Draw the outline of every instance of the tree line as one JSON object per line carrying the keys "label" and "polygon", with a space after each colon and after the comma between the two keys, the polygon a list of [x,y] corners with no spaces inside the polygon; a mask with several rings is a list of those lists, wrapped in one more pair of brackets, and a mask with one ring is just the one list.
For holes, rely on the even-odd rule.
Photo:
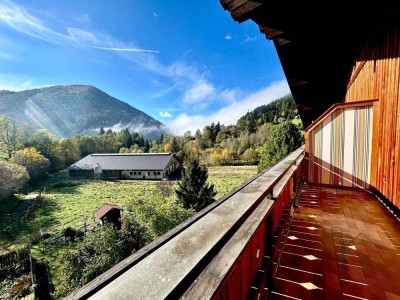
{"label": "tree line", "polygon": [[[236,125],[226,126],[218,122],[205,126],[202,130],[198,130],[193,134],[188,130],[183,136],[167,135],[162,134],[158,139],[151,140],[145,139],[141,133],[133,132],[126,128],[118,132],[100,127],[98,136],[78,135],[68,138],[58,138],[52,133],[46,129],[35,130],[27,125],[16,121],[6,116],[0,116],[0,198],[5,197],[15,192],[28,182],[32,183],[38,180],[49,172],[53,172],[67,167],[85,156],[95,153],[137,153],[172,152],[177,154],[184,161],[193,157],[197,158],[204,165],[258,165],[260,171],[272,165],[284,156],[290,153],[302,143],[301,126],[294,125],[291,121],[297,114],[297,110],[290,95],[259,107],[248,113],[238,120]],[[279,123],[277,117],[286,117],[287,121]]]}

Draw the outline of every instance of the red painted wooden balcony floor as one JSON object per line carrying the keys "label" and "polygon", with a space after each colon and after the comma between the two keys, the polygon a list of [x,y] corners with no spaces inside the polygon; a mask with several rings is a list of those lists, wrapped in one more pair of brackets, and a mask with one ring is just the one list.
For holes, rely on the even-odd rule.
{"label": "red painted wooden balcony floor", "polygon": [[376,198],[365,192],[323,188],[306,185],[301,188],[298,204],[289,227],[282,240],[283,250],[275,275],[273,287],[269,295],[271,299],[400,299],[400,222]]}

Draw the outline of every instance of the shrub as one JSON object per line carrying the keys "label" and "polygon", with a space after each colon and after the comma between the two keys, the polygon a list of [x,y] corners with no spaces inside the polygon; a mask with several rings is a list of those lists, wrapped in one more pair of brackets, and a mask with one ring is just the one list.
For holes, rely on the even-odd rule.
{"label": "shrub", "polygon": [[77,230],[75,230],[75,229],[71,227],[68,227],[64,229],[63,233],[65,237],[71,239],[69,240],[74,241],[77,235]]}

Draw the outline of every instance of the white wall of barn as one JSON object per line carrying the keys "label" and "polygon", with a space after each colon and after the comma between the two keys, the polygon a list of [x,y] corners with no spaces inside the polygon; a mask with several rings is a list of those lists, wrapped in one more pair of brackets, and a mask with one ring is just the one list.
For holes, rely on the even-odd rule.
{"label": "white wall of barn", "polygon": [[164,176],[164,172],[160,170],[152,171],[147,171],[129,170],[125,170],[123,171],[122,172],[122,176],[123,178],[132,179],[151,179],[155,180],[158,179],[162,179]]}

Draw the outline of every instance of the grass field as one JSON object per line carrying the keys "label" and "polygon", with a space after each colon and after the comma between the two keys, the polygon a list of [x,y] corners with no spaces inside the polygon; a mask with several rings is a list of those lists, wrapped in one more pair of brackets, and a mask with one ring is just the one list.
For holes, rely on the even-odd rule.
{"label": "grass field", "polygon": [[209,182],[215,185],[215,189],[217,192],[216,199],[219,199],[226,194],[230,192],[253,177],[257,174],[257,166],[220,166],[218,167],[209,167]]}
{"label": "grass field", "polygon": [[[15,236],[11,240],[0,236],[0,251],[7,251],[26,243],[38,243],[41,229],[43,233],[53,234],[61,232],[62,228],[70,226],[77,228],[82,227],[85,217],[88,224],[94,221],[93,214],[97,209],[105,203],[112,203],[124,206],[129,206],[132,199],[139,199],[146,200],[153,195],[156,182],[142,181],[109,181],[81,179],[77,180],[68,177],[65,171],[54,175],[37,187],[37,191],[45,189],[42,202],[35,212],[19,229]],[[226,166],[224,167],[209,167],[209,182],[215,185],[217,193],[216,200],[236,188],[256,174],[256,166],[242,166],[234,167]],[[15,197],[2,201],[0,207],[0,230],[4,228],[22,216],[27,205],[22,195],[19,197]]]}
{"label": "grass field", "polygon": [[[60,234],[63,228],[70,226],[78,229],[83,226],[85,217],[88,224],[96,221],[93,216],[94,212],[105,203],[119,204],[125,207],[130,206],[133,199],[145,201],[153,196],[156,185],[156,181],[110,181],[69,178],[65,170],[53,175],[47,180],[36,186],[34,190],[27,192],[41,191],[45,190],[41,203],[27,221],[22,224],[11,239],[0,234],[0,253],[20,247],[25,244],[32,244],[32,254],[37,258],[46,258],[49,262],[54,286],[58,284],[58,274],[61,263],[59,257],[64,248],[68,247],[68,243],[57,247],[45,249],[39,245],[40,235],[40,230],[47,235]],[[219,199],[256,175],[256,166],[240,166],[234,167],[226,166],[224,167],[209,167],[209,182],[214,185],[217,192],[216,199]],[[22,216],[29,203],[24,199],[24,195],[19,195],[0,202],[0,232],[7,226]],[[175,197],[174,193],[171,197]]]}
{"label": "grass field", "polygon": [[300,119],[294,119],[293,118],[292,123],[297,126],[302,126],[302,120]]}

